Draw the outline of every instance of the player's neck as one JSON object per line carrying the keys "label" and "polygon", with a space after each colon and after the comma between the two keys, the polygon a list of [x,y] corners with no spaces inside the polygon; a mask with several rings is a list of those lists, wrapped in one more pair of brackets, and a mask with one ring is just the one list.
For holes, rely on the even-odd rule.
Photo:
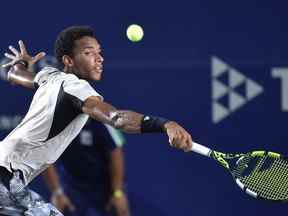
{"label": "player's neck", "polygon": [[72,69],[74,68],[70,68],[66,66],[65,66],[63,70],[63,72],[68,73],[66,74],[72,73],[70,74],[75,74],[77,77],[77,72],[74,72],[76,71]]}
{"label": "player's neck", "polygon": [[81,75],[80,77],[79,72],[74,70],[73,68],[65,66],[63,70],[63,72],[67,73],[68,74],[73,74],[79,78],[81,79]]}

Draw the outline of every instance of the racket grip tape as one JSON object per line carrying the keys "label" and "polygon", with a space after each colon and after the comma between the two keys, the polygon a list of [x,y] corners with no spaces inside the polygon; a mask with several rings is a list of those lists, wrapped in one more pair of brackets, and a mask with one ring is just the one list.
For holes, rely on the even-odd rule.
{"label": "racket grip tape", "polygon": [[192,151],[202,155],[207,156],[209,157],[212,150],[207,147],[204,146],[195,142],[193,142],[191,150]]}

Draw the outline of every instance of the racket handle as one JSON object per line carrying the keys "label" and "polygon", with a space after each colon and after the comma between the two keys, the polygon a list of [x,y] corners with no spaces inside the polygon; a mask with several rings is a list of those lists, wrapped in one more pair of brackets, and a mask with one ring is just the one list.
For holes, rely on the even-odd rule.
{"label": "racket handle", "polygon": [[204,146],[195,142],[193,142],[191,150],[192,151],[202,155],[210,157],[208,156],[210,156],[210,152],[213,151],[207,147]]}

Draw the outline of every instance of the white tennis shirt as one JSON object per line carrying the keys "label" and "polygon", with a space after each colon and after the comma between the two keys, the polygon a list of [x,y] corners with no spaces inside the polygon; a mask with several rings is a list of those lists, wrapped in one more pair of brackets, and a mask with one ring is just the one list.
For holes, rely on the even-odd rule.
{"label": "white tennis shirt", "polygon": [[36,76],[34,81],[38,88],[35,93],[28,112],[22,121],[4,140],[0,142],[0,166],[4,166],[9,170],[21,170],[24,176],[25,184],[27,184],[45,169],[57,160],[70,143],[78,134],[88,119],[88,115],[81,112],[81,107],[86,98],[93,96],[103,97],[95,91],[86,80],[79,79],[73,74],[69,74],[62,72],[55,68],[51,67],[44,67]]}

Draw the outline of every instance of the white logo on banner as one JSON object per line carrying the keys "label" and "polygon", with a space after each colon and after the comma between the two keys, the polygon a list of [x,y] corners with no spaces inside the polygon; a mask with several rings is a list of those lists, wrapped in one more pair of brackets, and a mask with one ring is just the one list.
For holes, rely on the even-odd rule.
{"label": "white logo on banner", "polygon": [[15,128],[21,121],[22,120],[22,116],[20,115],[9,116],[7,115],[0,115],[0,130],[11,130]]}
{"label": "white logo on banner", "polygon": [[[212,120],[214,124],[218,123],[246,104],[249,101],[253,100],[257,96],[263,92],[263,87],[254,81],[245,76],[240,72],[236,69],[230,66],[226,63],[217,57],[213,56],[212,59]],[[222,82],[220,78],[227,75],[227,83]],[[225,105],[220,101],[225,97],[227,97],[227,104]],[[237,89],[243,87],[245,91],[241,94]]]}

